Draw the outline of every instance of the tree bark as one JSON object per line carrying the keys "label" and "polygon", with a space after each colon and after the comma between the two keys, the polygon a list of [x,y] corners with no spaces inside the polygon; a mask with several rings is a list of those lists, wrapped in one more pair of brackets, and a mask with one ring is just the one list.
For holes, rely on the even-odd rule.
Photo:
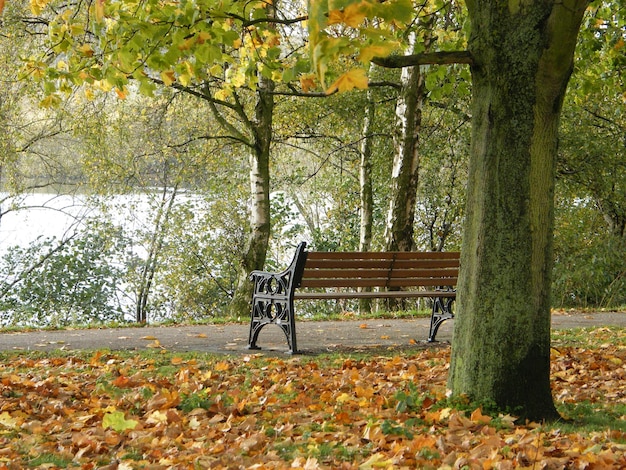
{"label": "tree bark", "polygon": [[361,149],[361,157],[359,177],[360,183],[360,206],[361,212],[360,227],[359,248],[362,252],[371,250],[373,214],[374,204],[373,199],[372,174],[372,147],[373,143],[372,130],[372,126],[375,116],[375,104],[371,89],[368,89],[367,96],[367,102],[363,126],[363,131]]}
{"label": "tree bark", "polygon": [[270,223],[270,150],[273,134],[273,117],[274,103],[273,94],[274,82],[260,75],[255,110],[255,118],[252,124],[253,143],[250,155],[250,174],[251,196],[250,219],[250,231],[244,252],[241,258],[237,286],[229,308],[232,315],[241,316],[248,314],[252,295],[252,285],[248,277],[251,271],[257,269],[263,269],[266,258],[271,228]]}
{"label": "tree bark", "polygon": [[418,145],[425,85],[419,66],[402,69],[401,88],[396,107],[396,127],[395,144],[396,150],[394,158],[392,173],[392,188],[386,228],[386,250],[391,251],[412,251],[414,247],[414,231],[413,227],[418,179],[419,157]]}
{"label": "tree bark", "polygon": [[573,53],[587,0],[537,0],[526,2],[474,0],[467,2],[472,26],[469,48],[473,58],[472,145],[457,308],[450,374],[448,385],[454,395],[494,404],[530,419],[549,419],[557,417],[550,388],[550,299],[555,171],[558,126],[562,102],[573,65]]}
{"label": "tree bark", "polygon": [[[363,125],[360,170],[359,174],[360,186],[360,208],[361,209],[359,247],[360,251],[367,251],[371,250],[374,201],[373,202],[372,170],[372,148],[373,144],[372,129],[376,109],[372,90],[368,88],[367,95],[367,100]],[[365,298],[359,299],[359,313],[369,313],[372,309],[372,303],[371,299]],[[371,288],[362,288],[364,289],[371,290]]]}

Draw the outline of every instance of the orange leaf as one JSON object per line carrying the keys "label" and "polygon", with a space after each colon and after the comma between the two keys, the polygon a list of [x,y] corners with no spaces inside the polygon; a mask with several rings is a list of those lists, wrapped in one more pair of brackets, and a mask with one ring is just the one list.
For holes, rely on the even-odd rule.
{"label": "orange leaf", "polygon": [[130,383],[130,382],[129,378],[123,375],[119,375],[112,383],[113,385],[119,388],[128,388]]}
{"label": "orange leaf", "polygon": [[95,366],[99,365],[100,358],[103,356],[103,352],[101,351],[96,351],[90,360],[90,364],[91,366]]}
{"label": "orange leaf", "polygon": [[470,417],[471,421],[476,423],[483,424],[487,424],[491,421],[491,417],[482,414],[482,409],[478,408],[472,412]]}
{"label": "orange leaf", "polygon": [[215,368],[216,371],[228,371],[230,368],[230,364],[227,362],[224,361],[216,363]]}
{"label": "orange leaf", "polygon": [[356,68],[358,69],[353,69],[343,74],[330,86],[326,92],[328,95],[336,92],[342,92],[349,91],[355,88],[360,89],[367,89],[368,85],[368,79],[364,69]]}

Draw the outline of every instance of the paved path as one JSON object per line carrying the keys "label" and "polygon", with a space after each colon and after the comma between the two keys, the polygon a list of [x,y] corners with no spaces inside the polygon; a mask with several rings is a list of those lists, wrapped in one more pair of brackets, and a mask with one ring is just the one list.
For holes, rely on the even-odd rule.
{"label": "paved path", "polygon": [[[257,344],[263,348],[260,352],[246,350],[248,334],[248,324],[222,325],[179,326],[46,331],[11,333],[0,333],[0,350],[6,351],[27,350],[92,350],[99,349],[122,350],[142,350],[148,348],[163,348],[170,351],[194,351],[216,353],[239,354],[261,353],[268,354],[283,354],[287,349],[287,343],[281,330],[271,324],[261,331]],[[305,354],[314,354],[322,352],[345,351],[375,348],[399,348],[424,347],[428,332],[429,318],[412,319],[380,319],[332,322],[297,322],[298,347]],[[626,313],[607,312],[607,313],[576,314],[559,313],[553,314],[553,328],[597,327],[614,325],[626,327]],[[447,321],[441,327],[437,337],[441,344],[448,344],[452,338],[453,321]]]}

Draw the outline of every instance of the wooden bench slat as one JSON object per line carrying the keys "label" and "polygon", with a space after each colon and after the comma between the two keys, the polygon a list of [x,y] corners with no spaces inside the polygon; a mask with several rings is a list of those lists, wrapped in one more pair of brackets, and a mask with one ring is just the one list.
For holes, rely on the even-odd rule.
{"label": "wooden bench slat", "polygon": [[436,259],[440,260],[445,259],[459,259],[460,255],[459,252],[312,252],[307,252],[307,260],[330,259],[348,259],[371,260],[379,259],[380,260],[407,260]]}
{"label": "wooden bench slat", "polygon": [[307,259],[305,271],[313,269],[338,269],[345,268],[374,269],[409,269],[436,268],[445,267],[456,268],[460,267],[459,260],[453,259],[434,260],[430,259],[416,260],[396,260],[392,262],[388,260],[365,260],[351,259],[347,260],[333,259],[315,259],[311,260]]}
{"label": "wooden bench slat", "polygon": [[346,288],[351,287],[357,288],[362,287],[407,287],[430,286],[454,286],[457,282],[457,278],[402,278],[398,279],[376,278],[350,278],[346,279],[340,278],[334,278],[330,279],[303,279],[299,288],[323,288],[342,287]]}
{"label": "wooden bench slat", "polygon": [[305,269],[302,280],[315,279],[331,279],[350,278],[354,279],[365,278],[380,278],[384,279],[391,278],[416,278],[445,277],[458,277],[458,268],[443,268],[439,269],[398,269],[390,270],[374,269]]}
{"label": "wooden bench slat", "polygon": [[332,299],[349,299],[372,298],[414,298],[441,297],[452,298],[456,296],[455,291],[399,291],[377,292],[357,292],[353,291],[337,292],[307,292],[299,291],[294,294],[294,298],[299,300]]}

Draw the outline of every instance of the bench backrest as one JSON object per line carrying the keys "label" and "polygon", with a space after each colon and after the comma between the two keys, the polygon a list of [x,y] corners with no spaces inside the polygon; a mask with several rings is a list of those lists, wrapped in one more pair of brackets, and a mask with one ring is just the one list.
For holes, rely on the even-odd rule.
{"label": "bench backrest", "polygon": [[459,268],[459,252],[307,252],[300,287],[314,288],[337,287],[382,287],[391,288],[427,286],[456,286]]}

